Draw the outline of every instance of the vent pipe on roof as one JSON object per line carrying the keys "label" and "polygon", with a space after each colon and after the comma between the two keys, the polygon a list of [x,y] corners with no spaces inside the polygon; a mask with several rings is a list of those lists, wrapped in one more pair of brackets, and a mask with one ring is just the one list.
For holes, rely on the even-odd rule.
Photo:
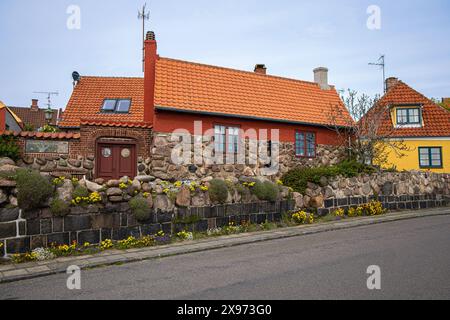
{"label": "vent pipe on roof", "polygon": [[323,90],[328,90],[331,88],[330,87],[328,83],[328,69],[324,67],[320,67],[313,70],[314,74],[314,82],[318,84],[321,88]]}
{"label": "vent pipe on roof", "polygon": [[265,65],[263,64],[256,64],[254,71],[255,73],[264,74],[264,76],[267,72],[267,69]]}

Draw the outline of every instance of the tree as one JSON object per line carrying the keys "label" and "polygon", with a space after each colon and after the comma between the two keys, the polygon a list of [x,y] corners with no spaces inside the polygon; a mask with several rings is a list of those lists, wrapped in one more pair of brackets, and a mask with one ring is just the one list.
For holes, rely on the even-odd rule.
{"label": "tree", "polygon": [[450,99],[448,98],[444,100],[444,99],[431,98],[432,101],[436,104],[449,111],[450,111]]}
{"label": "tree", "polygon": [[[347,89],[341,98],[352,119],[342,113],[346,112],[343,108],[333,107],[329,116],[332,127],[337,133],[340,139],[340,143],[348,148],[349,157],[357,160],[362,163],[373,165],[376,164],[381,166],[386,164],[389,151],[393,151],[397,157],[401,157],[405,156],[404,151],[409,150],[403,141],[396,139],[392,140],[395,129],[390,120],[390,107],[381,105],[379,96],[371,97],[366,94],[358,94],[356,90]],[[387,122],[392,125],[386,125]]]}

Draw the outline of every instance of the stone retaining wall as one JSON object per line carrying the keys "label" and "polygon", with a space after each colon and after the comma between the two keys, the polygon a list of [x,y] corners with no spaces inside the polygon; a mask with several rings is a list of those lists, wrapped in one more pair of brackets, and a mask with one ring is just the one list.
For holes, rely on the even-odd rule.
{"label": "stone retaining wall", "polygon": [[[319,184],[309,183],[304,195],[297,193],[293,194],[298,209],[307,208],[312,208],[317,209],[321,212],[325,213],[328,211],[319,209],[325,209],[361,204],[362,198],[365,203],[374,199],[378,199],[389,207],[403,209],[403,204],[405,204],[405,209],[417,209],[417,202],[428,200],[439,201],[434,205],[445,205],[450,197],[450,175],[425,172],[411,171],[409,172],[384,172],[350,178],[338,177],[330,179],[323,177]],[[409,203],[414,202],[414,207],[410,207]],[[422,203],[421,208],[426,206]]]}
{"label": "stone retaining wall", "polygon": [[[280,221],[284,213],[294,209],[294,201],[282,200],[273,203],[261,202],[185,208],[174,208],[170,211],[154,210],[149,220],[144,223],[139,223],[133,215],[127,202],[115,203],[109,203],[105,205],[91,205],[85,208],[81,207],[74,207],[69,215],[62,217],[54,217],[48,208],[40,209],[25,213],[17,208],[9,209],[1,209],[0,216],[0,240],[4,245],[0,250],[0,257],[6,254],[21,253],[27,252],[35,248],[48,246],[52,244],[69,244],[75,241],[82,244],[86,242],[97,244],[106,239],[119,240],[125,239],[130,236],[139,237],[149,235],[153,235],[162,229],[167,235],[184,230],[203,232],[213,228],[227,226],[231,222],[238,224],[245,220],[255,223],[262,223],[266,221]],[[191,216],[197,217],[196,222],[191,224],[182,223],[183,219]]]}

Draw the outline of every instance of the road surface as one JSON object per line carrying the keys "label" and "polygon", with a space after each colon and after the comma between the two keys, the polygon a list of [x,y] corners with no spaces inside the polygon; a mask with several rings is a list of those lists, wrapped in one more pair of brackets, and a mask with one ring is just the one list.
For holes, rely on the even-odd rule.
{"label": "road surface", "polygon": [[[11,283],[0,284],[0,299],[163,299],[349,299],[450,299],[450,216],[437,216],[394,222],[253,244],[141,262],[81,271],[81,290],[68,290],[66,284],[68,275],[62,274]],[[367,290],[367,268],[373,264],[381,268],[381,290]]]}

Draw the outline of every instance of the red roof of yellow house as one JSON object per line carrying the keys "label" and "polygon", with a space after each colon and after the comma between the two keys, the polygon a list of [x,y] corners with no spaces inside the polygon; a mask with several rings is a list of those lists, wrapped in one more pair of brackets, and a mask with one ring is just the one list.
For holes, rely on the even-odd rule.
{"label": "red roof of yellow house", "polygon": [[[387,135],[394,137],[446,137],[450,136],[450,112],[435,103],[403,82],[398,80],[380,100],[377,105],[385,108],[386,114],[380,126],[378,133],[381,135]],[[401,105],[422,105],[422,111],[423,126],[419,127],[401,128],[401,127],[393,129],[393,124],[387,107],[403,106]]]}
{"label": "red roof of yellow house", "polygon": [[[331,113],[332,108],[339,108],[345,117],[335,124],[345,126],[352,121],[337,92],[333,87],[329,90],[322,90],[317,83],[290,79],[268,75],[159,57],[156,66],[155,103],[156,108],[189,112],[206,113],[257,118],[258,119],[325,125],[330,125]],[[130,123],[143,121],[143,106],[144,86],[142,78],[118,78],[82,77],[80,82],[75,88],[66,110],[60,126],[65,127],[78,127],[81,122],[98,120]],[[105,98],[127,98],[132,97],[132,107],[129,115],[100,114],[100,109]]]}

